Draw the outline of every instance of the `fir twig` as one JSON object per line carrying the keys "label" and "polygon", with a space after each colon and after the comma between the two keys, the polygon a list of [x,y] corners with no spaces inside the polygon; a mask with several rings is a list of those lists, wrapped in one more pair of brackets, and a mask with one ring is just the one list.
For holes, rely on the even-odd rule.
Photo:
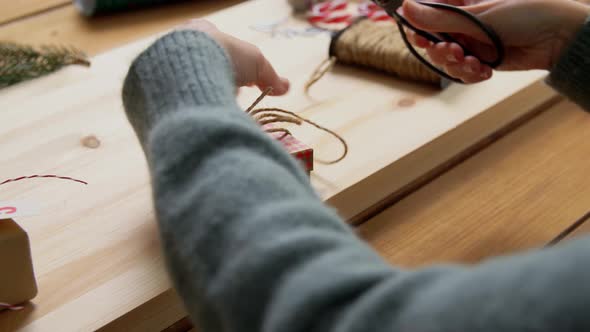
{"label": "fir twig", "polygon": [[43,46],[36,48],[11,42],[0,42],[0,88],[12,85],[27,80],[42,76],[53,72],[67,65],[75,65],[90,66],[90,62],[84,53],[72,47],[58,46]]}

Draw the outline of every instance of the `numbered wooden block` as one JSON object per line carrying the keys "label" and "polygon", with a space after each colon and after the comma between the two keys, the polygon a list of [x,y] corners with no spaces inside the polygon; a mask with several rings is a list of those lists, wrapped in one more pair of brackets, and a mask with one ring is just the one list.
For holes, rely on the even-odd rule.
{"label": "numbered wooden block", "polygon": [[[30,300],[36,296],[37,292],[37,287],[32,262],[29,239],[27,233],[12,219],[2,219],[2,212],[0,212],[0,304],[17,305]],[[0,305],[0,311],[6,306]],[[8,209],[1,210],[6,212]]]}

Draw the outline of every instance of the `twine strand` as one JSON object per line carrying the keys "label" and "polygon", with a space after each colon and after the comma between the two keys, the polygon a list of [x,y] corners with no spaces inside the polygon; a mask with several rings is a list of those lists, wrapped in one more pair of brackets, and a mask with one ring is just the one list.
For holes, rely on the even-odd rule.
{"label": "twine strand", "polygon": [[[341,142],[343,146],[343,152],[338,158],[329,161],[317,160],[320,163],[328,165],[334,164],[339,162],[347,156],[349,148],[347,143],[339,134],[293,112],[278,108],[255,108],[272,90],[272,88],[266,88],[261,94],[246,111],[246,112],[254,118],[257,123],[262,126],[271,124],[282,123],[289,123],[297,125],[301,125],[305,122],[313,126],[318,129],[328,133],[333,136]],[[280,127],[273,127],[264,130],[268,133],[282,132],[284,134],[278,139],[281,140],[288,135],[292,135],[288,129]]]}
{"label": "twine strand", "polygon": [[336,63],[337,59],[334,55],[325,60],[315,69],[310,78],[306,83],[304,87],[304,91],[307,95],[312,85],[313,85],[317,82],[322,78],[323,78],[325,74],[332,70]]}

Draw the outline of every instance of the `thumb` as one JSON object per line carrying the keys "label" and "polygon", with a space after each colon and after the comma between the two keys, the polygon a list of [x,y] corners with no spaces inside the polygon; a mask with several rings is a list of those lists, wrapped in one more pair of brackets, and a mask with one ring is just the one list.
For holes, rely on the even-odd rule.
{"label": "thumb", "polygon": [[[430,32],[460,33],[476,39],[486,41],[488,39],[482,31],[473,23],[469,19],[449,10],[431,7],[427,5],[418,3],[414,0],[405,0],[402,7],[404,17],[415,27],[418,29]],[[470,6],[463,6],[460,9],[470,12]]]}
{"label": "thumb", "polygon": [[271,95],[283,95],[287,93],[290,85],[288,80],[279,76],[274,69],[267,59],[263,56],[259,56],[257,63],[257,79],[255,83],[258,88],[263,91],[270,87],[272,90]]}

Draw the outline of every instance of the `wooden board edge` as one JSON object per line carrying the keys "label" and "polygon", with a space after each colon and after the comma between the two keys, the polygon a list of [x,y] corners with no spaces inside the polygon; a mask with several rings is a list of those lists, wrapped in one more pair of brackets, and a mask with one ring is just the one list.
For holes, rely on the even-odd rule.
{"label": "wooden board edge", "polygon": [[96,331],[99,332],[109,332],[120,331],[131,332],[135,331],[139,332],[150,331],[162,331],[166,329],[185,318],[187,314],[181,301],[174,290],[171,288],[164,292],[111,322]]}
{"label": "wooden board edge", "polygon": [[[458,163],[462,159],[467,158],[466,153],[475,153],[479,144],[481,146],[492,138],[498,139],[494,134],[511,127],[520,120],[526,120],[527,115],[544,108],[549,104],[555,103],[560,96],[544,83],[544,79],[540,79],[509,97],[499,102],[486,111],[479,114],[421,148],[411,153],[336,195],[327,199],[326,203],[337,208],[340,216],[352,225],[357,225],[395,201],[441,174],[453,162]],[[492,122],[498,124],[488,130],[486,125]],[[363,201],[359,202],[360,197]]]}
{"label": "wooden board edge", "polygon": [[548,247],[553,246],[563,241],[571,240],[583,236],[587,236],[590,228],[590,210],[578,219],[572,223],[569,227],[565,229],[553,239],[546,245]]}
{"label": "wooden board edge", "polygon": [[190,319],[190,317],[186,316],[169,327],[163,330],[162,332],[179,332],[196,331],[196,329],[192,323]]}

